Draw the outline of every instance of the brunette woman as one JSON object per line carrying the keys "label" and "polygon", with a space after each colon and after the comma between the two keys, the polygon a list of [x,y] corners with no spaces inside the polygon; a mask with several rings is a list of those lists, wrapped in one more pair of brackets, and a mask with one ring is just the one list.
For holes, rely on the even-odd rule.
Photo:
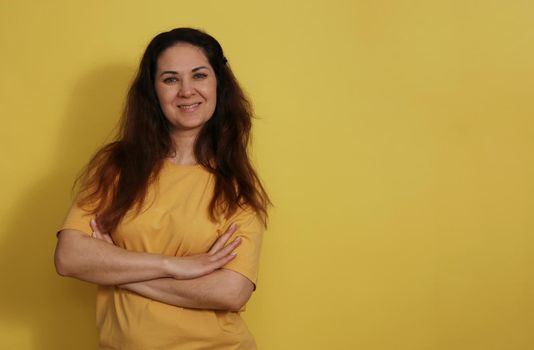
{"label": "brunette woman", "polygon": [[97,322],[100,349],[256,349],[255,342],[239,314],[255,289],[262,237],[267,217],[268,197],[251,163],[247,152],[251,127],[252,110],[232,72],[219,43],[210,35],[192,28],[179,28],[157,35],[149,44],[142,58],[137,75],[129,91],[119,133],[115,141],[102,148],[89,163],[79,180],[79,193],[59,233],[55,256],[56,269],[60,275],[72,277],[97,284]]}

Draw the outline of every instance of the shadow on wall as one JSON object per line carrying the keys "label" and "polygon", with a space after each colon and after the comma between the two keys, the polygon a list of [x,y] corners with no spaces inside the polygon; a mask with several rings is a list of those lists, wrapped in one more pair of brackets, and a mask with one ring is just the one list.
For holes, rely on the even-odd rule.
{"label": "shadow on wall", "polygon": [[[0,291],[0,324],[14,332],[4,338],[13,339],[9,343],[11,349],[25,348],[51,350],[66,349],[96,349],[95,310],[95,286],[81,281],[59,277],[54,270],[53,255],[56,242],[55,233],[62,222],[72,199],[71,189],[74,178],[96,150],[111,137],[122,107],[127,86],[133,75],[133,68],[117,65],[97,69],[84,77],[73,91],[66,111],[53,162],[49,165],[50,173],[36,176],[32,189],[26,193],[22,193],[12,205],[10,221],[3,223],[7,233],[0,243],[0,265],[2,269],[2,287]],[[5,339],[0,341],[1,346],[6,346]]]}

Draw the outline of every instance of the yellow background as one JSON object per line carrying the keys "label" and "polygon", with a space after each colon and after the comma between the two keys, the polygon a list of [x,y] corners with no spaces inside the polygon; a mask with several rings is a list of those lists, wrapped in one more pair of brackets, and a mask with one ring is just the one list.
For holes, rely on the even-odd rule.
{"label": "yellow background", "polygon": [[144,47],[156,33],[180,26],[202,27],[221,41],[230,63],[254,103],[259,119],[255,122],[254,157],[275,203],[270,229],[265,238],[259,285],[245,316],[262,350],[304,349],[427,350],[519,350],[534,349],[534,113],[534,5],[533,1],[361,1],[141,1],[2,1],[0,7],[0,147],[2,155],[0,218],[0,349],[93,349],[95,345],[93,285],[56,276],[52,264],[55,233],[69,205],[72,180],[91,154],[109,138],[123,102],[123,98]]}

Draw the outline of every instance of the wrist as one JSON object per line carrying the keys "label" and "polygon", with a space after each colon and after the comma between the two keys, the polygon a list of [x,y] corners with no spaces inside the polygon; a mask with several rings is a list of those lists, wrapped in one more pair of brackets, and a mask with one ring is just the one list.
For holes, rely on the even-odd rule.
{"label": "wrist", "polygon": [[163,256],[162,259],[161,265],[162,271],[161,271],[163,275],[162,277],[169,277],[174,278],[175,260],[177,259],[176,257],[168,256]]}

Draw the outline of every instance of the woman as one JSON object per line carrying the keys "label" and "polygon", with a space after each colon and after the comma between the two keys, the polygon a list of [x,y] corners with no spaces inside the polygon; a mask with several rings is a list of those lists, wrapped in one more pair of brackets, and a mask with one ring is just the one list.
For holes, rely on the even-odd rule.
{"label": "woman", "polygon": [[255,288],[261,241],[270,202],[249,160],[247,149],[251,124],[251,109],[229,66],[219,43],[208,34],[191,28],[179,28],[157,35],[149,44],[142,58],[137,76],[130,89],[117,140],[101,149],[91,161],[80,179],[81,189],[59,233],[55,257],[56,268],[59,274],[98,284],[97,303],[97,323],[100,349],[255,349],[255,342],[239,314]]}

